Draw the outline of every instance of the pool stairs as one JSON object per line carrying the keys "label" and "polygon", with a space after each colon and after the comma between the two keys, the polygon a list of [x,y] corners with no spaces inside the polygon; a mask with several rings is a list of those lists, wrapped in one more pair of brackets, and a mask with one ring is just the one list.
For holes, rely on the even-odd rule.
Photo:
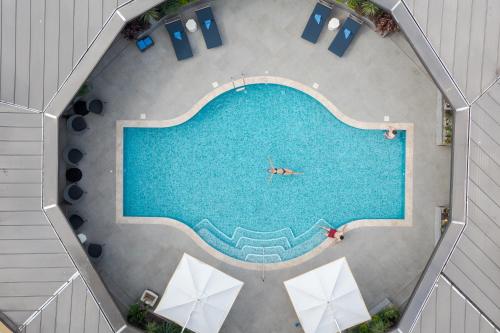
{"label": "pool stairs", "polygon": [[325,220],[321,219],[315,223],[312,227],[296,237],[290,228],[286,228],[274,231],[264,232],[260,232],[238,227],[231,237],[217,228],[207,219],[203,219],[194,228],[201,238],[211,246],[221,252],[238,259],[244,261],[256,263],[274,263],[289,260],[299,256],[313,249],[325,240],[324,231],[320,226],[331,227]]}

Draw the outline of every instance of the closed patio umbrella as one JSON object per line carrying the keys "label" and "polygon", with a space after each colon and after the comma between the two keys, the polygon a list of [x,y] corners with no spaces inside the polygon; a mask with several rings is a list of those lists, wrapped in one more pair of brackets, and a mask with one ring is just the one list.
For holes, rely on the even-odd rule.
{"label": "closed patio umbrella", "polygon": [[305,333],[335,333],[371,319],[358,287],[345,257],[337,260],[284,282],[285,286]]}
{"label": "closed patio umbrella", "polygon": [[233,304],[241,288],[243,283],[185,253],[184,254],[165,290],[164,294],[154,312],[159,315],[175,322],[183,327],[198,333],[215,333],[219,331]]}

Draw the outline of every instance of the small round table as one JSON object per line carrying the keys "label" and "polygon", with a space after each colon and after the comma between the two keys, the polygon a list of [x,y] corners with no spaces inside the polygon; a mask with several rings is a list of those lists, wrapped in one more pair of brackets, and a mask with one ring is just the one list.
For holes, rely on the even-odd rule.
{"label": "small round table", "polygon": [[77,236],[81,244],[85,244],[87,240],[87,236],[84,234],[83,233],[79,233]]}
{"label": "small round table", "polygon": [[198,28],[197,25],[196,21],[193,19],[189,19],[186,23],[186,29],[190,32],[196,32]]}
{"label": "small round table", "polygon": [[328,29],[329,31],[333,31],[338,29],[340,25],[340,23],[339,19],[334,17],[334,18],[331,19],[328,24]]}

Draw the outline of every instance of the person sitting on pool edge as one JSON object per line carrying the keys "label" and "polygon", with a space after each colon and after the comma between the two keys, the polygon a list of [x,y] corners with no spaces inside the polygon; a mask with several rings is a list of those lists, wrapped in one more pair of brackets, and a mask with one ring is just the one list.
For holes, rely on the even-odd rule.
{"label": "person sitting on pool edge", "polygon": [[391,140],[395,139],[397,134],[397,130],[391,126],[390,125],[388,129],[384,134],[385,138],[389,140]]}
{"label": "person sitting on pool edge", "polygon": [[329,228],[322,226],[319,227],[327,231],[325,234],[328,238],[330,238],[334,239],[338,241],[342,241],[344,238],[344,231],[342,230],[338,230],[333,228]]}

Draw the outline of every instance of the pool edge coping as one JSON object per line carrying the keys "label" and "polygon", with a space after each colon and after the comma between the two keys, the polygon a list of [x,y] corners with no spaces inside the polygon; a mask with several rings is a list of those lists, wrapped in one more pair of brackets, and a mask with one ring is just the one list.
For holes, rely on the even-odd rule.
{"label": "pool edge coping", "polygon": [[[117,223],[137,224],[155,224],[168,225],[184,232],[201,248],[217,259],[234,266],[246,269],[262,270],[263,263],[252,263],[239,260],[222,253],[204,241],[192,228],[177,220],[164,217],[128,217],[123,215],[123,128],[128,127],[172,127],[184,123],[196,115],[209,102],[220,95],[231,90],[253,84],[277,84],[293,88],[309,95],[318,101],[338,119],[351,127],[370,130],[385,130],[390,126],[398,130],[406,130],[405,155],[405,219],[371,219],[356,220],[345,224],[345,232],[362,227],[379,227],[398,226],[409,227],[413,225],[413,164],[414,142],[414,123],[382,122],[362,122],[349,117],[338,110],[334,104],[317,90],[299,82],[286,78],[270,76],[255,76],[228,82],[214,89],[199,100],[185,113],[177,117],[165,120],[116,120],[116,188],[115,194],[116,200],[115,210]],[[311,259],[333,244],[332,239],[325,239],[320,245],[300,256],[283,262],[273,263],[264,263],[266,270],[277,270],[292,267],[303,263]]]}

